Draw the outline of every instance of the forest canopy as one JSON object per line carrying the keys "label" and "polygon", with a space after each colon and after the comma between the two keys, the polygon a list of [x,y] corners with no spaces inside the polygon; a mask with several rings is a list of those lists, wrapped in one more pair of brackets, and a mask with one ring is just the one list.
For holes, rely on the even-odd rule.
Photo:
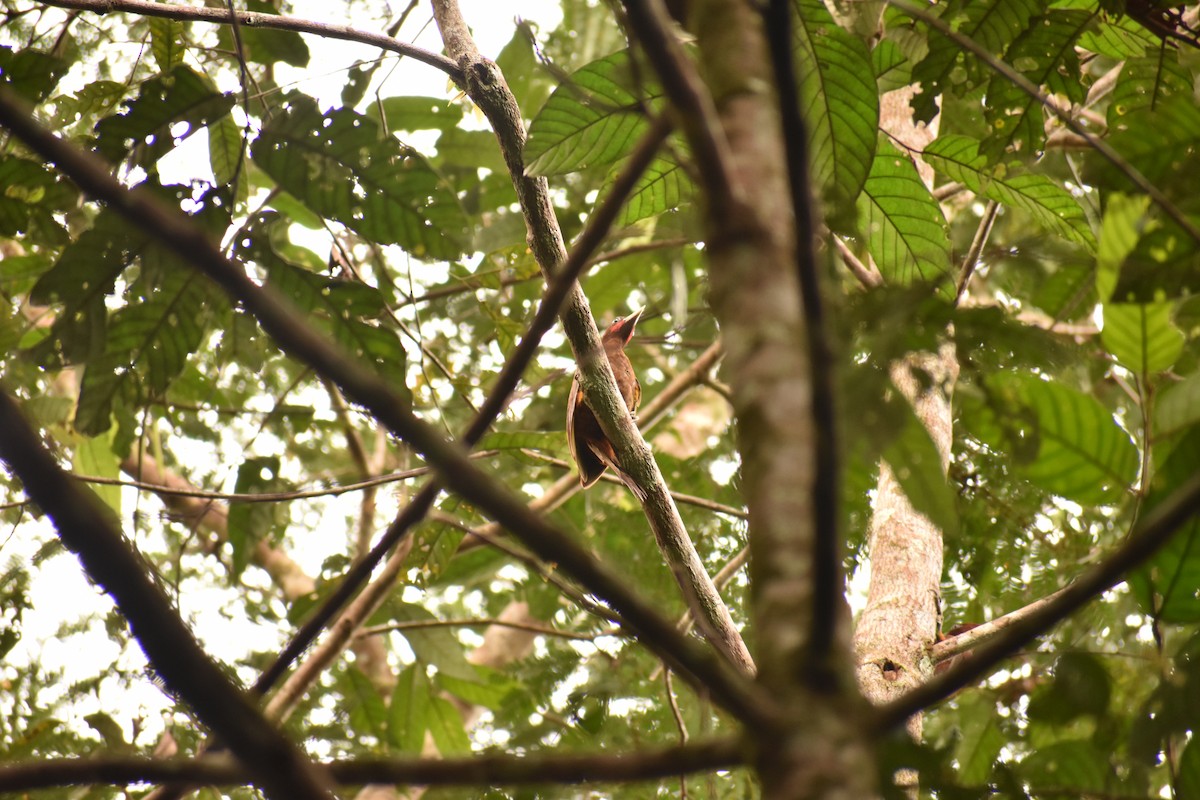
{"label": "forest canopy", "polygon": [[[0,0],[0,513],[0,796],[533,797],[992,797],[1200,798],[1200,387],[1199,6],[1162,0],[795,1],[348,2],[344,10],[278,0],[196,6],[129,0]],[[594,412],[609,469],[584,491],[566,434],[568,405]],[[623,400],[601,338],[612,322],[640,312],[624,351],[640,384],[640,409]]]}

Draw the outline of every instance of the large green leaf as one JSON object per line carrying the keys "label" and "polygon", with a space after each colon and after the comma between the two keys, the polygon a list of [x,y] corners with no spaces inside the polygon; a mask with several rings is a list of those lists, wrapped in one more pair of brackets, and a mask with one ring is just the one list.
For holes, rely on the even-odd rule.
{"label": "large green leaf", "polygon": [[[235,577],[241,574],[250,561],[255,545],[261,541],[278,541],[287,524],[288,514],[286,503],[259,503],[234,500],[229,503],[228,522],[228,539],[232,549],[231,572]],[[245,458],[239,465],[235,485],[235,492],[239,494],[257,494],[286,492],[295,488],[281,477],[280,459],[274,456]]]}
{"label": "large green leaf", "polygon": [[[1064,95],[1070,102],[1082,102],[1085,89],[1074,44],[1076,39],[1093,22],[1094,14],[1078,10],[1051,9],[1030,25],[1009,47],[1004,59],[1033,83],[1054,94]],[[1024,158],[1033,158],[1042,150],[1045,138],[1043,107],[1040,102],[1001,75],[995,74],[988,85],[986,115],[991,133],[983,142],[981,151],[988,160],[997,161],[1006,153],[1014,153]]]}
{"label": "large green leaf", "polygon": [[1122,118],[1133,112],[1146,108],[1155,108],[1177,96],[1190,97],[1192,89],[1192,78],[1188,70],[1179,63],[1178,51],[1164,48],[1150,56],[1127,59],[1113,87],[1106,114],[1109,128],[1114,130],[1119,128]]}
{"label": "large green leaf", "polygon": [[430,726],[432,695],[430,684],[425,674],[426,665],[419,663],[406,666],[399,674],[388,711],[387,738],[392,748],[400,753],[416,755],[421,753],[426,732]]}
{"label": "large green leaf", "polygon": [[60,238],[65,240],[66,234],[61,225],[55,218],[55,213],[64,211],[76,202],[78,194],[74,187],[59,174],[48,170],[42,164],[12,156],[0,156],[0,213],[0,236],[13,237],[21,233],[36,234],[37,238],[47,237],[52,242]]}
{"label": "large green leaf", "polygon": [[1028,376],[1002,375],[993,380],[1005,397],[1004,404],[1015,411],[1023,408],[1028,416],[1013,416],[1004,421],[1012,432],[1036,448],[1031,450],[1032,458],[1018,463],[1018,471],[1031,481],[1046,490],[1080,503],[1113,503],[1126,494],[1136,478],[1138,467],[1137,451],[1129,435],[1116,424],[1112,414],[1093,397],[1063,385]]}
{"label": "large green leaf", "polygon": [[621,51],[592,62],[572,74],[550,97],[530,125],[530,135],[525,147],[526,169],[529,174],[547,176],[577,171],[588,167],[609,164],[626,154],[647,125],[641,104],[657,95],[657,89],[635,86],[627,51]]}
{"label": "large green leaf", "polygon": [[1091,250],[1096,248],[1096,240],[1083,210],[1078,201],[1062,186],[1044,175],[1020,173],[1008,169],[990,166],[978,152],[979,142],[963,135],[943,135],[926,147],[924,157],[935,169],[951,180],[962,182],[976,194],[1028,213],[1045,228],[1068,240],[1081,244]]}
{"label": "large green leaf", "polygon": [[1040,748],[1021,762],[1019,766],[1019,773],[1035,796],[1044,796],[1040,789],[1044,789],[1049,793],[1067,793],[1078,796],[1084,796],[1095,793],[1108,795],[1113,793],[1117,780],[1109,763],[1110,753],[1097,747],[1094,742],[1081,740],[1064,740]]}
{"label": "large green leaf", "polygon": [[322,115],[313,99],[294,93],[270,120],[252,147],[253,160],[281,186],[320,215],[339,221],[376,244],[398,244],[419,258],[454,259],[463,254],[467,241],[465,217],[456,196],[448,189],[424,158],[381,132],[374,120],[346,109],[334,109]]}
{"label": "large green leaf", "polygon": [[870,172],[875,150],[879,117],[879,102],[871,56],[863,42],[838,26],[821,0],[793,0],[796,16],[794,44],[801,110],[809,140],[813,180],[821,190],[832,221],[851,218],[851,208]]}
{"label": "large green leaf", "polygon": [[1165,370],[1173,365],[1182,352],[1185,340],[1184,334],[1173,323],[1171,318],[1175,303],[1168,302],[1149,304],[1107,304],[1103,306],[1103,327],[1100,340],[1117,361],[1138,375],[1145,376]]}
{"label": "large green leaf", "polygon": [[50,96],[60,80],[69,70],[71,65],[68,61],[55,55],[30,48],[16,51],[9,47],[0,47],[0,85],[6,85],[31,103],[39,103]]}
{"label": "large green leaf", "polygon": [[938,204],[922,180],[913,162],[882,136],[868,178],[858,199],[859,228],[866,239],[868,250],[880,271],[889,282],[908,284],[918,280],[936,281],[946,277],[950,269],[950,246],[945,220]]}
{"label": "large green leaf", "polygon": [[1153,429],[1156,438],[1169,437],[1182,432],[1192,426],[1200,425],[1200,373],[1192,373],[1189,377],[1163,391],[1154,407],[1154,420]]}
{"label": "large green leaf", "polygon": [[[185,66],[178,66],[170,72],[150,79],[141,86],[138,96],[128,102],[122,113],[102,119],[96,126],[97,151],[110,160],[115,161],[132,154],[136,163],[145,166],[152,164],[197,130],[227,115],[236,101],[232,95],[219,92],[207,79]],[[181,131],[177,128],[181,124],[186,124],[188,129]]]}
{"label": "large green leaf", "polygon": [[[1026,29],[1032,17],[1041,10],[1042,4],[1034,0],[955,0],[935,6],[942,20],[949,23],[956,31],[981,45],[988,53],[1002,54],[1014,40]],[[952,89],[958,93],[985,80],[988,74],[976,60],[952,40],[935,32],[930,34],[927,54],[913,69],[913,79],[921,84],[922,90],[912,101],[917,120],[928,122],[938,113],[937,98],[944,92]]]}
{"label": "large green leaf", "polygon": [[40,278],[30,293],[30,301],[40,305],[62,304],[62,310],[56,319],[50,336],[31,352],[32,357],[47,366],[61,362],[81,363],[103,352],[109,315],[104,300],[114,289],[118,277],[147,245],[148,236],[130,227],[115,211],[104,210],[97,217],[92,227],[85,231],[63,251],[53,267]]}
{"label": "large green leaf", "polygon": [[[1119,116],[1106,138],[1109,145],[1125,160],[1149,180],[1162,188],[1168,196],[1178,196],[1189,200],[1195,197],[1188,184],[1170,179],[1174,175],[1193,174],[1200,166],[1200,111],[1190,94],[1175,92],[1153,105],[1145,105]],[[1102,187],[1128,191],[1132,188],[1129,179],[1107,160],[1091,159],[1083,175],[1089,182]]]}
{"label": "large green leaf", "polygon": [[385,98],[377,103],[372,103],[367,109],[367,116],[378,122],[383,121],[385,129],[389,131],[449,130],[455,128],[463,117],[463,105],[449,102],[445,98],[416,96],[398,96]]}
{"label": "large green leaf", "polygon": [[927,429],[905,401],[897,400],[892,412],[900,412],[904,421],[895,438],[883,449],[882,457],[887,462],[913,508],[922,513],[946,535],[952,536],[958,529],[955,494],[946,479],[940,455]]}
{"label": "large green leaf", "polygon": [[[688,204],[694,199],[696,192],[695,185],[683,167],[670,158],[659,158],[652,162],[639,179],[630,195],[618,220],[617,225],[626,225],[661,214]],[[619,171],[619,167],[614,169],[610,178],[615,178]],[[601,200],[608,195],[607,191],[600,191]]]}

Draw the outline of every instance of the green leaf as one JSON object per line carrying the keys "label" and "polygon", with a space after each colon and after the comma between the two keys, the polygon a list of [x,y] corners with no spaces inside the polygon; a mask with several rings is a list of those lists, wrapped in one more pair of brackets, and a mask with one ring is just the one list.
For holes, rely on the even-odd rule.
{"label": "green leaf", "polygon": [[1068,240],[1082,245],[1090,251],[1096,250],[1096,240],[1081,205],[1065,188],[1044,175],[1027,174],[1010,174],[1007,169],[988,166],[986,159],[978,154],[979,142],[968,137],[959,135],[943,135],[930,144],[924,151],[925,160],[948,179],[964,183],[975,194],[1027,212],[1044,228]]}
{"label": "green leaf", "polygon": [[77,201],[78,191],[58,173],[46,169],[42,164],[12,156],[0,156],[0,221],[0,236],[13,237],[23,233],[38,234],[50,237],[52,230],[62,231],[61,225],[55,218],[55,213],[65,211]]}
{"label": "green leaf", "polygon": [[439,673],[437,677],[438,685],[466,702],[493,710],[499,710],[510,694],[518,689],[520,685],[503,673],[475,665],[475,669],[478,674],[477,679],[472,681],[462,680],[446,673]]}
{"label": "green leaf", "polygon": [[220,301],[204,278],[196,272],[177,270],[167,273],[165,282],[142,301],[133,303],[114,313],[110,322],[104,352],[88,363],[81,385],[75,423],[80,432],[93,436],[109,429],[114,402],[119,397],[133,398],[140,389],[155,399],[162,397],[170,384],[181,372],[189,355],[199,347],[207,327],[208,310]]}
{"label": "green leaf", "polygon": [[[1194,515],[1181,525],[1168,541],[1140,568],[1130,575],[1130,584],[1145,612],[1166,623],[1193,624],[1200,620],[1200,518]],[[1150,491],[1139,519],[1145,519],[1178,489],[1200,474],[1200,427],[1192,426],[1170,450],[1167,458],[1154,471]]]}
{"label": "green leaf", "polygon": [[[617,221],[617,226],[625,226],[692,203],[696,195],[696,188],[686,170],[679,164],[668,158],[659,158],[652,162],[636,183]],[[610,174],[609,180],[599,194],[600,200],[608,196],[610,186],[623,167],[622,161]]]}
{"label": "green leaf", "polygon": [[30,48],[20,50],[15,52],[9,47],[0,47],[0,85],[6,85],[29,102],[38,104],[50,96],[63,76],[69,71],[72,63],[62,58]]}
{"label": "green leaf", "polygon": [[371,735],[380,742],[386,742],[389,730],[389,713],[383,699],[370,680],[356,667],[352,665],[346,669],[346,700],[348,701],[351,726],[355,732]]}
{"label": "green leaf", "polygon": [[949,274],[950,245],[945,221],[939,205],[921,179],[912,161],[881,136],[870,174],[858,200],[859,228],[866,237],[868,251],[885,278],[891,283],[908,284],[920,280],[936,282]]}
{"label": "green leaf", "polygon": [[1102,663],[1094,656],[1084,653],[1070,653],[1060,656],[1055,667],[1053,682],[1035,692],[1030,702],[1028,712],[1030,719],[1047,722],[1055,725],[1064,725],[1084,715],[1101,716],[1108,710],[1112,689],[1110,678]]}
{"label": "green leaf", "polygon": [[[425,628],[405,629],[399,632],[409,643],[420,663],[435,666],[440,674],[445,674],[460,680],[479,682],[480,678],[474,667],[467,661],[462,644],[454,634],[452,627],[431,627]],[[425,609],[415,605],[394,600],[384,608],[388,621],[402,622],[411,621],[433,621],[437,618]]]}
{"label": "green leaf", "polygon": [[[263,26],[241,25],[238,30],[242,43],[241,51],[249,62],[267,64],[282,62],[294,67],[305,67],[309,65],[310,51],[303,37],[299,33]],[[267,0],[246,0],[245,10],[267,14],[279,14],[278,2]],[[232,51],[236,46],[229,26],[221,25],[218,29],[218,37],[223,47]]]}
{"label": "green leaf", "polygon": [[[799,86],[800,106],[809,140],[813,180],[821,189],[829,215],[834,221],[852,219],[852,206],[872,169],[872,159],[875,154],[879,119],[879,101],[871,55],[864,42],[838,26],[821,0],[793,0],[796,17],[793,40]],[[850,224],[834,224],[840,229],[850,228]]]}
{"label": "green leaf", "polygon": [[[1179,184],[1171,176],[1190,174],[1196,170],[1200,161],[1200,111],[1189,94],[1174,94],[1155,104],[1134,109],[1119,117],[1116,126],[1110,129],[1106,141],[1121,157],[1151,182],[1163,188],[1169,197],[1176,196],[1186,199],[1193,198],[1190,188]],[[1103,159],[1091,159],[1085,164],[1084,177],[1088,182],[1101,187],[1127,191],[1132,187],[1129,179],[1111,163]]]}
{"label": "green leaf", "polygon": [[1178,789],[1176,796],[1177,800],[1200,800],[1200,743],[1198,743],[1197,738],[1193,736],[1186,746],[1179,760]]}
{"label": "green leaf", "polygon": [[1096,793],[1107,794],[1112,792],[1117,781],[1108,762],[1109,753],[1100,751],[1093,743],[1085,741],[1059,741],[1039,749],[1021,762],[1018,768],[1021,775],[1032,789],[1035,795],[1041,795],[1038,789],[1044,787],[1055,792],[1068,792],[1079,795]]}
{"label": "green leaf", "polygon": [[882,457],[887,462],[913,508],[924,515],[946,535],[952,536],[958,529],[955,494],[947,481],[940,454],[928,431],[907,402],[898,397],[890,412],[902,414],[903,422],[896,436],[882,451]]}
{"label": "green leaf", "polygon": [[414,664],[404,668],[398,676],[388,712],[387,735],[392,748],[401,753],[416,755],[422,752],[425,732],[429,729],[433,712],[432,707],[432,688],[424,672],[424,665]]}
{"label": "green leaf", "polygon": [[183,22],[159,17],[153,17],[148,20],[151,33],[151,51],[160,72],[167,73],[181,65],[186,52],[186,40],[187,28]]}
{"label": "green leaf", "polygon": [[625,88],[635,85],[630,70],[628,51],[622,51],[593,62],[573,73],[550,97],[531,123],[529,138],[525,146],[526,173],[537,176],[548,176],[578,171],[589,167],[609,164],[626,154],[648,125],[640,101],[652,99],[652,93],[640,96],[635,89]]}
{"label": "green leaf", "polygon": [[436,696],[431,698],[429,731],[439,752],[446,757],[467,754],[471,751],[470,739],[465,729],[462,716],[446,698]]}
{"label": "green leaf", "polygon": [[1083,504],[1116,502],[1126,493],[1136,477],[1138,468],[1137,450],[1128,434],[1117,425],[1112,414],[1094,398],[1060,384],[1040,380],[1031,376],[1003,375],[993,379],[1008,399],[1002,402],[1012,408],[1024,407],[1031,416],[1027,419],[1011,416],[1006,423],[1017,426],[1016,436],[1037,448],[1031,461],[1017,465],[1018,471],[1031,481],[1046,490]]}
{"label": "green leaf", "polygon": [[1159,397],[1154,407],[1154,423],[1153,427],[1156,440],[1172,436],[1200,423],[1200,373],[1194,373],[1183,381],[1167,388]]}
{"label": "green leaf", "polygon": [[[236,578],[249,562],[255,543],[276,540],[286,522],[287,514],[285,504],[248,502],[241,500],[233,500],[229,503],[228,524],[228,538],[233,550],[231,573]],[[255,457],[245,459],[239,466],[234,491],[239,494],[257,494],[289,491],[292,487],[280,477],[281,463],[279,457]]]}
{"label": "green leaf", "polygon": [[1165,302],[1153,304],[1104,304],[1103,309],[1103,326],[1100,338],[1106,348],[1121,364],[1140,376],[1147,376],[1169,369],[1181,354],[1185,340],[1184,334],[1171,321],[1174,303]]}
{"label": "green leaf", "polygon": [[378,289],[358,282],[341,280],[317,274],[288,262],[280,256],[262,236],[257,236],[248,250],[238,249],[266,267],[269,285],[276,289],[320,328],[326,331],[349,355],[370,366],[380,374],[397,377],[397,388],[404,386],[403,378],[407,362],[406,353],[393,328],[373,322],[386,310],[386,302]]}
{"label": "green leaf", "polygon": [[[97,149],[100,154],[114,162],[131,155],[137,164],[148,167],[200,128],[226,116],[235,103],[233,96],[217,91],[207,79],[185,66],[178,66],[169,73],[157,76],[143,83],[136,98],[127,102],[123,113],[103,119],[96,125]],[[180,123],[188,126],[185,131],[176,132]]]}
{"label": "green leaf", "polygon": [[[1083,102],[1085,86],[1081,78],[1079,59],[1074,46],[1076,39],[1093,23],[1094,13],[1077,10],[1051,9],[1030,25],[1013,43],[1003,58],[1036,86],[1043,87],[1051,93],[1065,96],[1071,103]],[[1024,158],[1033,158],[1043,149],[1045,136],[1043,107],[1039,101],[1001,75],[994,73],[988,87],[985,114],[991,133],[982,144],[981,153],[990,161],[998,161],[1005,153],[1015,153]]]}
{"label": "green leaf", "polygon": [[108,314],[104,299],[114,289],[117,278],[147,244],[148,237],[129,226],[116,212],[106,209],[97,216],[93,225],[64,250],[52,268],[41,277],[31,291],[30,301],[39,305],[61,304],[63,308],[53,327],[54,337],[44,340],[45,346],[32,353],[36,357],[45,357],[40,363],[52,365],[57,359],[51,357],[56,344],[65,363],[81,363],[104,351]]}
{"label": "green leaf", "polygon": [[239,202],[245,202],[249,196],[249,182],[246,176],[248,153],[245,147],[245,134],[230,117],[225,117],[208,126],[209,159],[213,174],[219,186],[232,188],[232,193]]}
{"label": "green leaf", "polygon": [[1107,122],[1110,130],[1116,130],[1121,126],[1123,118],[1133,112],[1155,108],[1178,97],[1190,97],[1192,89],[1192,79],[1189,71],[1179,63],[1178,53],[1174,49],[1156,48],[1157,52],[1150,56],[1127,59],[1123,66],[1111,93],[1107,110]]}
{"label": "green leaf", "polygon": [[[120,461],[113,451],[113,434],[109,433],[95,437],[82,437],[73,448],[72,457],[72,467],[75,472],[84,476],[116,479],[120,478]],[[116,517],[121,518],[121,486],[91,483],[87,486],[99,499],[112,509]]]}
{"label": "green leaf", "polygon": [[313,99],[294,93],[270,121],[252,147],[253,160],[282,187],[320,215],[337,220],[377,244],[398,244],[419,258],[456,259],[466,248],[466,220],[456,197],[421,156],[382,133],[374,121],[347,109],[334,109],[322,115]]}
{"label": "green leaf", "polygon": [[[959,0],[939,4],[934,7],[943,21],[949,22],[954,30],[981,45],[988,53],[1002,54],[1014,40],[1027,28],[1032,17],[1041,11],[1042,4],[1034,0]],[[951,90],[961,93],[985,80],[990,75],[978,61],[955,42],[937,32],[930,32],[929,37],[929,52],[913,69],[913,79],[921,84],[923,90],[911,101],[917,121],[928,122],[938,113],[937,97]]]}
{"label": "green leaf", "polygon": [[378,103],[371,103],[365,115],[379,123],[382,119],[384,123],[383,128],[389,132],[400,131],[440,130],[444,131],[456,128],[463,118],[463,108],[461,104],[450,102],[445,98],[416,96],[385,97]]}
{"label": "green leaf", "polygon": [[964,697],[958,701],[961,714],[962,735],[955,750],[955,757],[959,764],[959,778],[964,785],[985,785],[989,778],[1000,754],[1007,742],[1005,735],[998,725],[994,707],[995,700],[989,696],[977,695],[973,697]]}
{"label": "green leaf", "polygon": [[1114,192],[1108,194],[1104,215],[1101,223],[1100,238],[1097,250],[1097,272],[1096,281],[1099,298],[1106,300],[1113,296],[1113,289],[1122,263],[1137,245],[1139,236],[1144,224],[1143,220],[1150,200],[1144,196],[1129,196]]}

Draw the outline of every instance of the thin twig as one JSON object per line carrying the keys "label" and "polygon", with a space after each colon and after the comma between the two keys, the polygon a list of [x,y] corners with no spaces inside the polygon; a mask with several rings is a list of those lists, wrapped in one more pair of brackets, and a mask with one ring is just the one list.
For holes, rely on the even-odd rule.
{"label": "thin twig", "polygon": [[[362,30],[345,25],[325,23],[283,15],[241,11],[236,14],[238,21],[244,26],[297,32],[362,43],[412,58],[442,71],[455,80],[462,79],[457,64],[443,56],[394,39],[381,33]],[[102,14],[119,11],[178,20],[230,24],[230,14],[225,8],[185,6],[142,0],[44,0],[41,5],[84,10]]]}
{"label": "thin twig", "polygon": [[601,635],[621,635],[617,632],[607,631],[595,634],[582,634],[529,623],[510,621],[497,618],[448,620],[422,620],[399,622],[362,628],[354,635],[358,638],[379,635],[392,632],[451,627],[476,627],[499,626],[555,637],[584,641],[591,641]]}
{"label": "thin twig", "polygon": [[973,276],[981,254],[989,236],[999,208],[999,203],[994,200],[989,200],[967,253],[964,258],[959,271],[960,278],[957,287],[954,305],[959,305],[967,292],[970,281]]}
{"label": "thin twig", "polygon": [[[741,519],[748,519],[748,513],[743,509],[739,509],[703,498],[671,490],[670,494],[672,498],[681,503],[698,507],[718,513],[725,514]],[[521,452],[531,458],[568,470],[573,469],[573,465],[565,460],[553,457],[532,449],[522,448]],[[607,472],[601,475],[601,480],[611,483],[624,485],[619,477]]]}

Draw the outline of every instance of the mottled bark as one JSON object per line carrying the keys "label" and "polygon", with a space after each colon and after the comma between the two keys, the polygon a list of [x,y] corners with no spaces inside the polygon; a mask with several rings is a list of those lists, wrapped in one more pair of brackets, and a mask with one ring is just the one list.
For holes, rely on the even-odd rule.
{"label": "mottled bark", "polygon": [[780,121],[761,15],[754,2],[697,2],[693,15],[701,59],[726,142],[732,198],[709,199],[708,238],[712,305],[721,324],[727,356],[723,367],[737,419],[743,492],[749,512],[753,617],[758,645],[759,680],[780,703],[786,725],[778,732],[757,731],[758,768],[765,798],[860,797],[873,793],[874,775],[867,743],[854,723],[857,698],[850,685],[845,692],[814,693],[806,683],[809,624],[813,614],[828,614],[839,627],[834,656],[850,671],[845,608],[816,608],[813,599],[813,556],[816,540],[813,503],[814,440],[811,381],[797,269],[797,247]]}
{"label": "mottled bark", "polygon": [[[911,506],[886,462],[881,467],[870,532],[871,575],[867,603],[855,631],[859,683],[865,696],[876,705],[889,702],[927,680],[932,674],[933,664],[927,652],[937,633],[943,552],[942,531]],[[896,365],[892,370],[893,383],[912,401],[915,413],[929,432],[941,455],[943,470],[948,462],[952,437],[950,395],[958,368],[953,347],[947,344],[938,355],[914,356],[909,363]],[[913,372],[914,365],[934,377],[934,383],[921,393]],[[923,719],[917,714],[909,720],[908,731],[919,740]]]}

